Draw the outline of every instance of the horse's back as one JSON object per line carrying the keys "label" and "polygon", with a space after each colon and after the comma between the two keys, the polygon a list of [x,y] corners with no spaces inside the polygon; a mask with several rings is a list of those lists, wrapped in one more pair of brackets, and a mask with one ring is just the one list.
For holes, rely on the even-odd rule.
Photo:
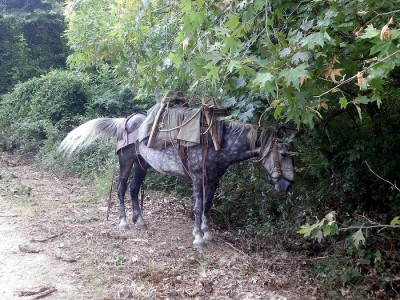
{"label": "horse's back", "polygon": [[116,150],[117,152],[122,148],[129,145],[137,142],[138,140],[139,133],[139,129],[146,117],[145,113],[139,112],[141,113],[135,113],[128,117],[121,125],[117,133],[117,143]]}

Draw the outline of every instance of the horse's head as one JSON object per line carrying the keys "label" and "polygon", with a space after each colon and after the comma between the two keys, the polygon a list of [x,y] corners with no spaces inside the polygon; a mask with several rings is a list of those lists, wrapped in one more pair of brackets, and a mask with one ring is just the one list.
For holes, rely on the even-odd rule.
{"label": "horse's head", "polygon": [[288,192],[290,188],[294,182],[294,167],[293,158],[290,156],[287,144],[279,143],[277,139],[271,138],[263,148],[260,154],[262,163],[268,174],[269,178],[271,182],[274,186],[277,191],[284,192]]}

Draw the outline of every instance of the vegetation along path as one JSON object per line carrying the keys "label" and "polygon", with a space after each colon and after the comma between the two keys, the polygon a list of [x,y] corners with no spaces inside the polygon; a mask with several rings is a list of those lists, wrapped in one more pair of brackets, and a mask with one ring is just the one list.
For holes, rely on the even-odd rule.
{"label": "vegetation along path", "polygon": [[223,239],[223,232],[216,232],[217,240],[204,251],[193,250],[191,233],[192,223],[189,210],[172,197],[153,193],[146,197],[144,215],[148,223],[148,230],[138,230],[132,226],[124,232],[117,228],[117,206],[113,205],[109,220],[105,221],[107,208],[105,199],[94,199],[92,188],[85,186],[75,178],[61,178],[56,174],[46,173],[14,157],[3,154],[1,158],[0,205],[0,299],[35,299],[42,296],[48,299],[312,299],[312,288],[307,289],[293,269],[285,266],[290,264],[291,259],[287,253],[274,253],[249,255],[234,247]]}

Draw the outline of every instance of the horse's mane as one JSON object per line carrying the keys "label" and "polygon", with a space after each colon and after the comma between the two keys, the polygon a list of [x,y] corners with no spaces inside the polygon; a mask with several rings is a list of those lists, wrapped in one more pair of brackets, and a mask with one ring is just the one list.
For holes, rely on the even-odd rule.
{"label": "horse's mane", "polygon": [[264,127],[260,127],[256,125],[249,124],[232,121],[233,122],[229,122],[229,126],[232,128],[233,132],[237,132],[239,137],[243,132],[248,131],[247,134],[247,138],[250,145],[250,149],[255,149],[256,147],[257,142],[258,140],[263,147],[268,141],[271,137],[275,136],[275,134],[272,128]]}

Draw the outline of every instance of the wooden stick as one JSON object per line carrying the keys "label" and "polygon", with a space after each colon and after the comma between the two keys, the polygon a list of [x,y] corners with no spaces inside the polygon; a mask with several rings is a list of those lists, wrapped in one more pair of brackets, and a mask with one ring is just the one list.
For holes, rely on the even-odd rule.
{"label": "wooden stick", "polygon": [[32,242],[45,242],[56,237],[60,236],[64,234],[64,232],[63,232],[59,234],[55,234],[47,237],[39,238],[41,237],[35,237],[30,240]]}
{"label": "wooden stick", "polygon": [[34,297],[30,299],[39,299],[44,297],[58,290],[55,287],[51,286],[46,286],[42,287],[39,287],[30,289],[22,290],[17,290],[16,292],[18,296],[19,297],[23,297],[34,296]]}
{"label": "wooden stick", "polygon": [[205,108],[204,112],[206,119],[208,127],[211,127],[210,133],[212,138],[213,143],[215,150],[219,150],[220,149],[220,145],[219,145],[217,137],[215,133],[215,130],[216,128],[213,123],[214,123],[214,121],[211,116],[209,111],[208,108]]}
{"label": "wooden stick", "polygon": [[114,167],[113,172],[110,188],[108,201],[107,206],[106,220],[108,221],[111,207],[112,190],[114,181],[115,173],[115,169]]}
{"label": "wooden stick", "polygon": [[147,147],[152,148],[154,147],[155,142],[155,138],[158,132],[158,127],[161,117],[162,113],[163,113],[166,106],[168,102],[173,95],[174,93],[171,91],[170,90],[162,100],[160,104],[160,107],[157,113],[154,121],[152,127],[147,145]]}

